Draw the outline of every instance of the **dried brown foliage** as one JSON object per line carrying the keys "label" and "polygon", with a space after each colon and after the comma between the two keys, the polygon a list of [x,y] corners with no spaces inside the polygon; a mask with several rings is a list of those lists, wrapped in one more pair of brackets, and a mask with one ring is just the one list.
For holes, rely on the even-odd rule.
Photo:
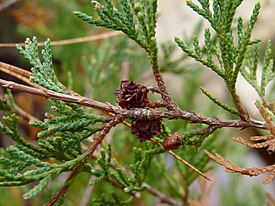
{"label": "dried brown foliage", "polygon": [[239,173],[245,175],[253,176],[257,176],[265,173],[269,173],[269,175],[263,182],[263,184],[267,184],[270,183],[275,176],[275,164],[269,166],[257,168],[258,167],[249,168],[245,168],[239,167],[230,162],[231,161],[226,160],[220,155],[216,153],[214,155],[210,153],[207,151],[204,152],[213,160],[219,164],[225,167],[227,172],[235,173]]}
{"label": "dried brown foliage", "polygon": [[266,135],[268,136],[254,136],[250,137],[250,140],[253,141],[257,142],[255,143],[247,141],[240,137],[237,137],[233,138],[233,140],[249,147],[254,148],[266,148],[267,146],[267,152],[270,154],[274,152],[275,150],[275,140],[274,136],[270,135]]}
{"label": "dried brown foliage", "polygon": [[[258,104],[256,104],[256,105],[262,116],[266,124],[267,129],[272,134],[260,136],[254,136],[250,137],[251,142],[247,141],[240,137],[237,137],[233,138],[233,140],[251,148],[267,148],[267,153],[271,154],[275,152],[275,127],[272,122],[268,115],[268,114],[264,108]],[[271,182],[275,177],[275,164],[263,167],[243,168],[237,166],[230,162],[231,161],[226,160],[220,155],[216,153],[214,155],[210,153],[207,151],[205,151],[208,156],[213,160],[219,164],[225,167],[227,172],[238,173],[245,175],[253,176],[257,176],[265,173],[269,174],[269,176],[263,180],[263,184],[267,184]]]}

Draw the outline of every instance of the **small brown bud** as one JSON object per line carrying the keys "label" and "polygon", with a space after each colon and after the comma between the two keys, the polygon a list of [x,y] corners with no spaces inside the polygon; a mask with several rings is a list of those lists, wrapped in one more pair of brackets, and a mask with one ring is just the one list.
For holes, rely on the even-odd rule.
{"label": "small brown bud", "polygon": [[183,141],[180,135],[176,133],[175,135],[169,136],[164,139],[163,144],[162,144],[165,149],[175,150],[179,148],[183,143]]}

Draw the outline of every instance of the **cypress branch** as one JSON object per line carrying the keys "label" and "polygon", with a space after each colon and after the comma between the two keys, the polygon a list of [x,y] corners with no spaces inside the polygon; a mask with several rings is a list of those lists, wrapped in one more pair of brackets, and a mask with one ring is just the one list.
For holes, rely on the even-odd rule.
{"label": "cypress branch", "polygon": [[[16,104],[10,91],[7,96],[0,97],[0,109],[9,115],[1,119],[0,131],[12,139],[14,144],[1,151],[0,186],[17,186],[37,182],[35,186],[24,194],[23,198],[31,198],[42,192],[46,186],[51,186],[60,174],[67,172],[71,172],[58,192],[46,205],[62,204],[66,193],[78,177],[79,172],[90,176],[89,184],[97,191],[99,184],[103,194],[91,198],[92,204],[105,205],[127,205],[142,193],[152,195],[160,201],[171,205],[188,204],[193,201],[189,195],[190,185],[200,176],[209,179],[202,172],[210,171],[208,156],[218,163],[235,172],[250,174],[257,170],[257,175],[266,172],[272,174],[264,182],[269,183],[274,176],[274,165],[260,169],[238,168],[218,155],[204,154],[198,150],[204,149],[213,153],[217,148],[216,139],[219,135],[216,130],[227,127],[234,128],[250,128],[268,130],[269,135],[251,138],[263,141],[260,147],[268,146],[267,152],[273,152],[274,118],[274,105],[268,98],[266,87],[274,78],[271,42],[267,44],[263,62],[263,67],[260,80],[257,76],[260,65],[260,56],[259,41],[250,37],[259,14],[260,4],[256,4],[247,26],[243,22],[242,17],[238,18],[235,26],[236,10],[244,0],[230,1],[213,0],[213,5],[207,0],[198,0],[197,4],[187,0],[187,5],[194,11],[208,21],[213,30],[207,28],[204,32],[204,41],[200,43],[199,38],[202,25],[198,24],[191,39],[183,40],[175,38],[176,44],[163,46],[164,61],[160,63],[156,38],[157,12],[158,0],[123,0],[116,2],[109,0],[99,2],[91,1],[96,15],[91,16],[79,11],[73,12],[77,17],[93,25],[121,31],[136,43],[146,52],[157,86],[147,86],[128,80],[122,81],[119,88],[115,90],[118,106],[84,97],[65,87],[55,75],[50,40],[45,41],[44,48],[39,51],[37,38],[27,39],[24,47],[17,46],[18,50],[30,63],[32,72],[26,72],[21,69],[0,63],[0,70],[7,73],[11,71],[13,76],[24,81],[28,86],[0,79],[0,87],[31,93],[50,99],[51,110],[45,114],[44,120],[38,120],[30,115],[25,115]],[[200,115],[196,113],[183,110],[177,105],[167,89],[161,71],[183,73],[185,66],[179,64],[190,57],[213,71],[224,80],[236,108],[231,108],[203,89],[201,90],[209,99],[224,110],[239,116],[241,120],[222,119]],[[104,85],[104,93],[109,87],[108,80],[117,80],[121,61],[131,61],[129,68],[132,78],[139,79],[135,72],[136,67],[133,54],[129,55],[130,46],[124,46],[129,43],[123,38],[123,45],[112,45],[116,54],[111,54],[113,50],[109,50],[110,42],[106,41],[100,49],[94,50],[91,62],[83,61],[83,69],[91,84],[92,90]],[[261,96],[258,106],[262,121],[257,121],[251,118],[241,103],[236,90],[236,82],[240,72]],[[31,121],[29,125],[42,129],[38,134],[38,145],[27,142],[18,129],[18,117],[13,112]],[[181,57],[174,60],[172,54],[178,45],[184,53]],[[187,92],[183,97],[185,105],[194,103]],[[166,153],[170,154],[172,165],[166,165]],[[197,90],[197,84],[185,85],[187,89]],[[159,99],[151,101],[150,93],[157,93]],[[119,124],[126,127],[109,132]],[[108,134],[113,138],[107,139],[108,147],[103,141]],[[102,74],[109,66],[113,71]],[[95,151],[102,146],[99,154]],[[139,67],[137,73],[142,73]],[[174,153],[170,149],[177,149]],[[118,150],[117,155],[113,150]],[[250,145],[239,141],[245,145]]]}

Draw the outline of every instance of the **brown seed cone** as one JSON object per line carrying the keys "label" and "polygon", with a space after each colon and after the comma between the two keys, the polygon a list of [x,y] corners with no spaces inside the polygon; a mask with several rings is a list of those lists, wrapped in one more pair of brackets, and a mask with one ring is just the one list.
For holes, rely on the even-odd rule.
{"label": "brown seed cone", "polygon": [[179,148],[183,143],[183,141],[180,135],[176,133],[175,135],[169,136],[164,139],[163,144],[162,144],[165,149],[175,150]]}
{"label": "brown seed cone", "polygon": [[138,135],[137,136],[141,143],[142,142],[151,139],[153,135],[160,135],[161,131],[161,119],[156,119],[152,120],[138,120],[131,125],[131,130],[132,134]]}
{"label": "brown seed cone", "polygon": [[128,80],[122,80],[120,86],[116,91],[115,89],[115,94],[117,97],[119,106],[125,109],[134,108],[140,108],[144,107],[149,100],[147,95],[149,91],[146,87],[135,83],[134,81],[129,82]]}

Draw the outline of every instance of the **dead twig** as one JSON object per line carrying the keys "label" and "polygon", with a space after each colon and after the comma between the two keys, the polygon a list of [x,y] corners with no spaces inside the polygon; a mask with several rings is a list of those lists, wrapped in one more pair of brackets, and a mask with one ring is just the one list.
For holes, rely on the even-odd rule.
{"label": "dead twig", "polygon": [[0,79],[0,87],[1,87],[17,91],[22,91],[24,92],[33,94],[48,98],[60,100],[68,102],[71,102],[101,110],[102,111],[109,112],[113,112],[119,110],[119,108],[106,103],[104,103],[94,100],[80,96],[75,96],[64,94],[58,93],[44,88],[43,90],[41,89],[31,87],[20,84],[10,81],[8,81]]}
{"label": "dead twig", "polygon": [[[65,40],[53,41],[51,43],[52,46],[58,46],[74,44],[89,42],[94,41],[100,40],[108,38],[117,36],[122,35],[122,33],[118,31],[111,31],[113,32],[109,32],[98,34],[85,37],[82,37],[70,39]],[[25,43],[0,43],[0,48],[14,48],[17,46],[15,45],[24,46],[27,44]],[[38,44],[37,44],[39,47],[44,46],[44,42],[38,42]]]}

